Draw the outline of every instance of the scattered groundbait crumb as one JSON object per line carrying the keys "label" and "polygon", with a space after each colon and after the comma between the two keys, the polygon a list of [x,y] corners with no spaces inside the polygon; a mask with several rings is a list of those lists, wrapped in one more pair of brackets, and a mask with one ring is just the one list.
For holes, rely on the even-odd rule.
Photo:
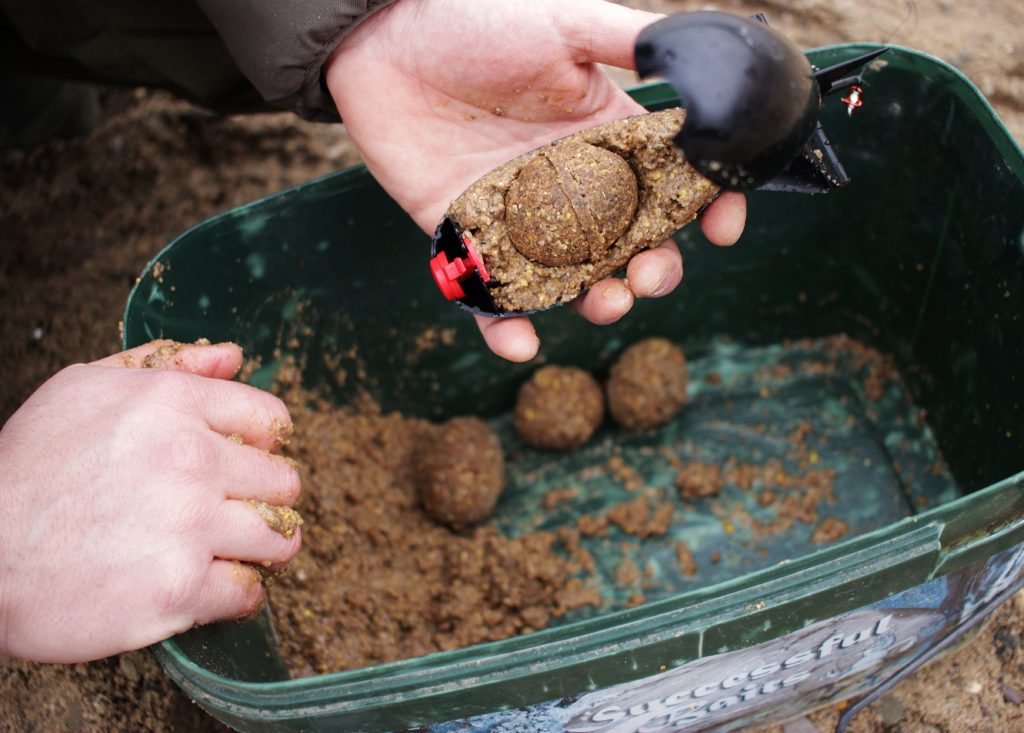
{"label": "scattered groundbait crumb", "polygon": [[848,526],[846,522],[834,517],[827,517],[814,531],[811,537],[811,541],[816,544],[820,544],[837,541],[843,537],[848,532]]}
{"label": "scattered groundbait crumb", "polygon": [[576,496],[576,490],[572,487],[565,487],[563,488],[550,490],[544,496],[542,500],[542,507],[547,511],[551,511],[561,504],[573,500]]}
{"label": "scattered groundbait crumb", "polygon": [[639,496],[631,500],[618,504],[610,509],[607,514],[607,519],[625,533],[641,538],[664,535],[671,525],[674,511],[672,504],[666,501],[653,506],[648,496]]}
{"label": "scattered groundbait crumb", "polygon": [[675,485],[684,499],[695,499],[715,496],[721,491],[723,484],[722,470],[718,465],[700,462],[689,462],[681,466],[677,472],[674,481]]}
{"label": "scattered groundbait crumb", "polygon": [[144,357],[141,365],[142,368],[161,369],[166,367],[171,363],[173,358],[185,344],[177,342],[170,342],[160,346],[153,352]]}
{"label": "scattered groundbait crumb", "polygon": [[275,419],[271,422],[270,431],[274,438],[275,445],[280,448],[288,445],[294,433],[294,424],[290,422],[284,422]]}
{"label": "scattered groundbait crumb", "polygon": [[680,571],[685,577],[690,578],[694,577],[697,573],[697,566],[691,549],[686,542],[678,541],[675,545],[676,556]]}
{"label": "scattered groundbait crumb", "polygon": [[303,525],[303,520],[297,512],[289,507],[277,506],[254,500],[247,502],[256,509],[267,526],[289,540],[298,528]]}

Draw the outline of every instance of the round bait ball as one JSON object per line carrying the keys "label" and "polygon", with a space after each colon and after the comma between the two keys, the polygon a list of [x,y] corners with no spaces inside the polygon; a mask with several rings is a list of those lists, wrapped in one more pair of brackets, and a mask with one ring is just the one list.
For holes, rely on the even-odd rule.
{"label": "round bait ball", "polygon": [[626,231],[637,208],[638,196],[637,180],[629,164],[620,156],[606,149],[585,143],[575,142],[555,146],[523,167],[507,191],[505,219],[509,238],[518,251],[529,259],[548,266],[579,264],[599,255]]}
{"label": "round bait ball", "polygon": [[604,396],[599,384],[587,371],[572,367],[546,366],[538,370],[520,388],[514,412],[514,426],[522,441],[539,448],[553,450],[569,450],[584,444],[599,427],[604,415]]}
{"label": "round bait ball", "polygon": [[665,338],[650,338],[635,343],[623,352],[611,369],[607,387],[609,410],[614,420],[622,426],[632,430],[642,430],[666,423],[678,412],[686,401],[688,376],[686,360],[682,350]]}
{"label": "round bait ball", "polygon": [[457,529],[480,522],[491,514],[505,485],[504,458],[499,440],[486,422],[476,417],[455,417],[439,427],[436,438],[419,448],[416,464],[420,501],[426,513],[436,520]]}

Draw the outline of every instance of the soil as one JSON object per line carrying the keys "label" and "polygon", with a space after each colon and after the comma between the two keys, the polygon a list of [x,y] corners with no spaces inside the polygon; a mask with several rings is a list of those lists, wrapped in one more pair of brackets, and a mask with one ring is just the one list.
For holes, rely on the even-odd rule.
{"label": "soil", "polygon": [[[136,275],[167,241],[193,224],[220,211],[353,163],[357,155],[340,127],[304,123],[290,115],[218,118],[160,92],[105,90],[99,126],[88,137],[48,143],[30,152],[0,151],[0,349],[5,361],[0,397],[0,420],[5,420],[41,382],[67,364],[99,358],[117,350],[120,313]],[[713,6],[740,13],[766,12],[772,24],[805,47],[855,40],[878,40],[918,47],[955,64],[982,89],[1018,141],[1024,140],[1024,6],[1016,0],[994,0],[981,6],[973,3],[806,0],[721,0]],[[40,665],[0,658],[0,731],[227,731],[199,709],[164,676],[149,652],[132,652],[85,665]],[[997,611],[993,620],[975,640],[906,680],[854,720],[850,733],[998,733],[1024,729],[1024,594]],[[838,712],[834,706],[791,724],[786,731],[831,731]],[[661,11],[707,7],[706,3],[635,0],[628,4]],[[587,588],[564,590],[586,596]],[[562,542],[571,541],[571,533],[561,532]],[[782,733],[782,725],[764,731]]]}
{"label": "soil", "polygon": [[582,369],[549,365],[538,369],[519,389],[513,417],[515,430],[523,441],[537,448],[562,451],[576,448],[586,443],[600,425],[604,417],[605,403],[603,391],[592,375]]}
{"label": "soil", "polygon": [[610,415],[620,425],[631,430],[644,430],[666,423],[682,408],[687,396],[687,368],[685,356],[679,347],[664,338],[649,338],[629,346],[612,365],[606,388]]}
{"label": "soil", "polygon": [[[689,167],[671,143],[685,119],[682,110],[676,109],[616,121],[571,135],[559,142],[527,153],[483,176],[453,202],[447,213],[477,248],[493,281],[489,292],[500,311],[509,313],[547,308],[572,299],[591,284],[624,268],[631,257],[644,249],[661,243],[680,227],[693,220],[718,192],[718,188]],[[540,156],[562,161],[569,156],[556,151],[561,146],[576,146],[581,143],[605,149],[625,160],[636,176],[638,204],[626,231],[596,256],[591,247],[587,261],[547,266],[524,255],[510,238],[506,196],[524,169],[530,180],[516,192],[511,203],[517,207],[512,222],[518,226],[515,236],[523,242],[530,239],[520,220],[520,207],[538,206],[541,199],[567,189],[578,190],[578,183],[560,184],[556,171],[547,177],[547,184],[528,167]],[[563,208],[550,203],[536,211],[547,219],[559,217],[579,222],[579,216],[590,209],[565,201]],[[556,261],[573,260],[568,248],[556,251]],[[527,246],[535,258],[539,247],[551,251],[550,242]],[[591,218],[589,229],[597,230],[605,227]],[[601,183],[613,191],[624,187]],[[617,201],[626,195],[612,197]]]}

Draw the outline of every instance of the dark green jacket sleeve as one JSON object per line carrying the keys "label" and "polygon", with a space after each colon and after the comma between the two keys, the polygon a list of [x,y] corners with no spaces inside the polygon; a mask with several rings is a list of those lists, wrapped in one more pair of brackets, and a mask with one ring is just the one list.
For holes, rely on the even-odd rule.
{"label": "dark green jacket sleeve", "polygon": [[322,67],[344,36],[364,19],[394,0],[198,0],[198,4],[216,27],[239,67],[266,100],[273,105],[290,108],[306,119],[325,120],[337,119],[337,112],[322,80]]}
{"label": "dark green jacket sleeve", "polygon": [[290,109],[308,119],[331,121],[339,117],[321,78],[323,65],[346,33],[375,11],[394,0],[0,0],[0,61],[6,69],[169,88],[208,107],[233,112],[272,108]]}

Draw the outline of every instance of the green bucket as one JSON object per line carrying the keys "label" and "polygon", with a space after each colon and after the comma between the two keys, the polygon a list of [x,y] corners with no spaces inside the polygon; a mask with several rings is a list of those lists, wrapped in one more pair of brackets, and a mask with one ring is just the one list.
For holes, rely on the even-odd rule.
{"label": "green bucket", "polygon": [[[677,420],[658,432],[629,437],[609,427],[570,457],[516,449],[494,521],[505,532],[576,525],[580,506],[532,519],[545,491],[576,481],[591,513],[627,498],[609,476],[584,472],[616,451],[653,486],[673,480],[657,448],[667,445],[705,462],[787,460],[782,438],[804,422],[825,441],[815,445],[814,462],[835,471],[833,514],[847,521],[846,538],[822,548],[807,524],[765,539],[720,521],[703,502],[665,537],[638,541],[637,564],[654,567],[659,585],[642,607],[625,608],[626,592],[610,582],[618,556],[599,543],[592,547],[608,604],[534,634],[368,668],[289,681],[278,655],[269,618],[197,628],[155,647],[162,666],[190,697],[227,724],[243,730],[656,732],[737,728],[758,721],[783,719],[817,705],[862,695],[927,657],[1018,586],[1024,565],[1024,375],[1024,156],[978,91],[956,69],[915,51],[894,48],[871,78],[869,103],[850,120],[841,104],[827,105],[824,122],[854,182],[821,198],[760,192],[751,195],[747,232],[736,248],[713,248],[693,226],[678,234],[688,274],[678,295],[639,303],[620,324],[592,327],[563,307],[536,317],[547,361],[602,371],[624,346],[651,334],[681,342],[692,365],[690,403]],[[263,362],[252,381],[266,387],[288,354],[303,357],[307,385],[331,390],[340,404],[353,397],[353,384],[336,385],[322,365],[324,354],[352,353],[371,376],[363,384],[385,409],[436,419],[465,414],[483,415],[510,442],[509,412],[517,387],[536,367],[502,362],[487,351],[467,316],[437,295],[427,267],[429,240],[360,166],[289,190],[207,220],[176,239],[149,266],[129,298],[124,319],[126,348],[156,338],[234,340]],[[839,333],[894,356],[903,377],[871,395],[863,362],[847,354]],[[688,542],[702,571],[686,578],[667,555],[676,539]],[[416,339],[428,328],[453,328],[455,341],[416,355]],[[633,91],[652,110],[676,103],[669,86],[656,84]],[[811,61],[823,67],[871,48],[855,45],[814,50]],[[747,501],[727,487],[722,501]],[[300,336],[282,348],[284,332]]]}

